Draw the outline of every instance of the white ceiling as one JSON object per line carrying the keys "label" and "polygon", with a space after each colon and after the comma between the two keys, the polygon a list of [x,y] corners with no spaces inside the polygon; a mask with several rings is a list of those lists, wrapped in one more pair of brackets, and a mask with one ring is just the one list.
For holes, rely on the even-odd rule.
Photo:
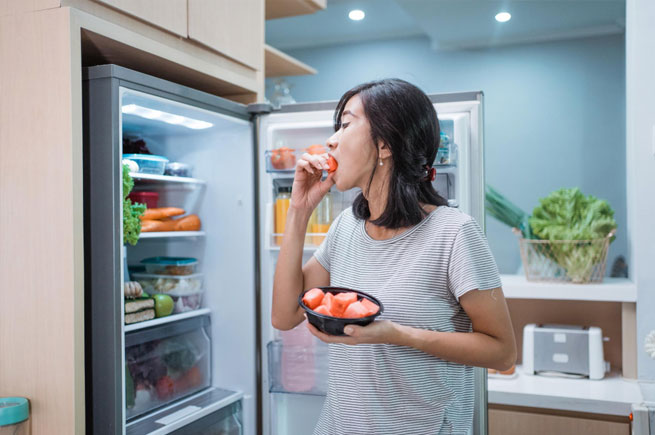
{"label": "white ceiling", "polygon": [[[329,0],[327,9],[314,14],[266,21],[266,43],[283,50],[374,40],[388,39],[422,35],[429,38],[433,48],[439,50],[470,49],[497,46],[622,33],[625,27],[625,0],[507,0],[503,1],[487,0]],[[348,19],[348,12],[353,9],[365,10],[366,18],[358,23]],[[499,23],[493,18],[499,11],[508,11],[513,18],[507,23]]]}

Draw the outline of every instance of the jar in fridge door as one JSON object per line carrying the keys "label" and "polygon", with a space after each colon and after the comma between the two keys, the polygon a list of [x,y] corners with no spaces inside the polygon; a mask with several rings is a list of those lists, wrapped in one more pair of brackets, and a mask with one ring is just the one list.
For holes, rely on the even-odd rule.
{"label": "jar in fridge door", "polygon": [[[332,222],[333,217],[332,210],[332,199],[329,191],[323,198],[316,208],[316,217],[315,221],[312,225],[311,232],[315,234],[323,234],[327,233]],[[312,239],[314,245],[320,245],[326,237],[323,235],[314,235]]]}
{"label": "jar in fridge door", "polygon": [[282,234],[284,233],[287,214],[290,205],[291,191],[291,187],[287,186],[283,187],[280,187],[276,196],[275,203],[275,212],[274,233],[281,235],[275,237],[275,245],[281,245],[282,239]]}

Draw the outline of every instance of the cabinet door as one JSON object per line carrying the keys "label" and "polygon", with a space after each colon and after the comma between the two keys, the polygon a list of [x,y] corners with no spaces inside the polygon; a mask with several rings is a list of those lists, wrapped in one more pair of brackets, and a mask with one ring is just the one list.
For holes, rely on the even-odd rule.
{"label": "cabinet door", "polygon": [[188,24],[189,38],[257,70],[262,70],[264,53],[264,0],[188,0]]}
{"label": "cabinet door", "polygon": [[107,5],[176,34],[187,37],[187,0],[141,0],[137,1],[131,0],[94,0]]}
{"label": "cabinet door", "polygon": [[630,435],[630,422],[612,421],[570,416],[542,414],[530,412],[520,412],[509,410],[490,408],[488,412],[489,428],[488,435],[522,435],[526,434],[537,435],[567,434],[584,435]]}

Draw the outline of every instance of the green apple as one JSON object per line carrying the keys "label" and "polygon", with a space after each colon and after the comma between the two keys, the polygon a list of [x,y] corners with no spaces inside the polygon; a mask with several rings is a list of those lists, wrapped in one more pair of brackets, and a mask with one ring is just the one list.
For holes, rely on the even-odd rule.
{"label": "green apple", "polygon": [[155,302],[155,313],[157,318],[162,317],[168,316],[172,313],[174,308],[174,304],[173,300],[169,295],[161,294],[155,294],[152,296]]}

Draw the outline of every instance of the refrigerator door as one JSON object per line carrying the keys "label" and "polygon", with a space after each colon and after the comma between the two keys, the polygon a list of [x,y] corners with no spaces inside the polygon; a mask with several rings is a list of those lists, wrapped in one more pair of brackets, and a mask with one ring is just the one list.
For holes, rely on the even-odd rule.
{"label": "refrigerator door", "polygon": [[[255,232],[253,168],[253,123],[245,106],[202,92],[114,65],[85,68],[83,85],[84,121],[85,305],[87,429],[89,433],[126,433],[126,404],[124,392],[126,381],[124,369],[126,336],[139,329],[210,313],[211,374],[212,386],[194,395],[194,407],[184,415],[184,425],[224,402],[209,404],[216,390],[233,398],[243,396],[243,433],[256,434],[257,360],[255,334],[258,317],[255,313]],[[200,216],[201,231],[142,233],[136,246],[123,247],[122,204],[122,147],[124,138],[146,138],[149,151],[192,166],[193,178],[133,173],[137,190],[158,191],[160,206],[177,206]],[[185,311],[190,306],[182,304],[179,314],[124,326],[123,282],[129,278],[124,274],[124,250],[129,267],[148,257],[169,256],[197,258],[204,282],[202,310]],[[183,424],[169,419],[157,433],[167,433]],[[130,422],[127,432],[137,434],[141,429]],[[136,420],[147,422],[148,413]]]}
{"label": "refrigerator door", "polygon": [[[275,230],[276,206],[276,194],[283,186],[290,186],[293,178],[293,164],[287,165],[289,155],[299,156],[312,144],[324,144],[334,131],[333,117],[336,101],[287,105],[271,113],[257,118],[256,130],[258,169],[259,235],[260,281],[258,285],[261,310],[261,336],[259,346],[262,357],[261,385],[263,434],[290,435],[312,433],[324,401],[327,360],[327,350],[312,337],[306,337],[304,324],[291,331],[281,332],[272,328],[270,319],[273,277],[279,248]],[[440,150],[435,167],[437,171],[435,186],[439,193],[448,197],[450,204],[473,216],[484,229],[484,185],[482,129],[482,92],[467,92],[463,93],[429,95],[437,111],[442,131],[447,135],[450,143],[447,154]],[[475,400],[474,423],[470,433],[486,434],[487,397],[486,370],[475,368]],[[333,192],[333,216],[351,204],[357,191],[343,193]],[[307,237],[302,262],[308,261],[316,247],[311,237]],[[292,149],[283,153],[272,151],[284,147]],[[302,382],[292,375],[303,372]],[[271,157],[277,157],[278,161],[272,164]]]}

